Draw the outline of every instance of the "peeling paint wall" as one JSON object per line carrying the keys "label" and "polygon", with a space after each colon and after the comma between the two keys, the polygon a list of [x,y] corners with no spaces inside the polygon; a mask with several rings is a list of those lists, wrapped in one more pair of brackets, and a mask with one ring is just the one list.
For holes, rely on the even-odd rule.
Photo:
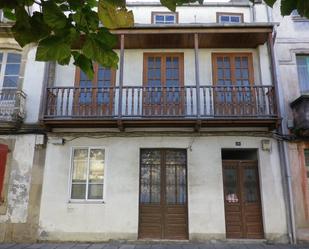
{"label": "peeling paint wall", "polygon": [[30,215],[36,210],[36,209],[40,200],[40,195],[36,195],[36,198],[31,197],[31,189],[33,189],[35,185],[41,185],[40,176],[36,173],[38,164],[44,163],[44,159],[42,160],[34,166],[34,158],[41,152],[35,146],[36,135],[20,135],[16,136],[0,136],[0,142],[8,145],[10,150],[6,167],[5,182],[5,190],[4,197],[5,201],[0,206],[0,241],[36,241],[36,230],[35,225],[38,219]]}

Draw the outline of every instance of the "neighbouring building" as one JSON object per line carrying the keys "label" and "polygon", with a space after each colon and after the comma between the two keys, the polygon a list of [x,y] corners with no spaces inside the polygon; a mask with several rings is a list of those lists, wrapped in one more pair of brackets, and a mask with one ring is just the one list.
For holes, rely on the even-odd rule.
{"label": "neighbouring building", "polygon": [[[91,81],[72,63],[68,66],[61,66],[52,62],[42,63],[34,62],[35,46],[20,50],[9,36],[9,27],[1,24],[0,49],[1,63],[0,82],[6,92],[5,67],[10,67],[9,54],[20,55],[20,70],[12,69],[18,77],[13,94],[20,93],[26,104],[19,111],[20,116],[12,122],[3,116],[3,130],[7,135],[0,135],[0,157],[8,160],[0,169],[5,169],[3,192],[6,214],[0,216],[0,228],[6,230],[7,240],[15,240],[19,229],[27,225],[33,228],[30,238],[45,241],[88,241],[154,239],[185,240],[263,239],[276,242],[288,242],[291,237],[288,210],[283,181],[285,174],[281,160],[277,131],[281,123],[279,96],[281,92],[276,76],[275,60],[273,48],[275,23],[270,9],[259,0],[253,6],[249,1],[205,0],[203,5],[191,4],[178,7],[176,13],[169,12],[158,2],[127,2],[128,7],[133,10],[136,25],[131,28],[111,31],[119,38],[115,50],[121,59],[117,70],[95,65],[95,78]],[[0,110],[13,104],[2,97],[0,103]],[[14,98],[14,106],[23,102]]]}
{"label": "neighbouring building", "polygon": [[44,63],[35,62],[35,48],[29,47],[21,49],[13,38],[10,31],[11,23],[0,23],[0,137],[0,242],[7,241],[35,241],[37,237],[38,224],[39,220],[39,205],[41,197],[41,192],[45,154],[45,150],[42,147],[44,140],[44,136],[38,125],[38,118],[42,85],[44,73]]}
{"label": "neighbouring building", "polygon": [[294,197],[295,221],[297,237],[298,241],[309,241],[309,145],[309,20],[298,15],[297,11],[293,11],[292,15],[282,18],[279,12],[279,2],[274,7],[273,17],[275,22],[281,22],[277,30],[277,34],[275,46],[278,63],[277,72],[278,72],[282,95],[282,121],[283,137],[288,143],[286,149],[292,180],[292,188]]}

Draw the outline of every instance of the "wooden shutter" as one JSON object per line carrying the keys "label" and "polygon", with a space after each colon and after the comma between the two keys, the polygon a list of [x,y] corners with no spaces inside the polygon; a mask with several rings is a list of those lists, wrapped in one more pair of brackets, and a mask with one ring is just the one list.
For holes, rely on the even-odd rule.
{"label": "wooden shutter", "polygon": [[2,194],[4,183],[4,179],[6,163],[8,151],[8,146],[6,145],[0,144],[0,196],[2,200],[1,192]]}

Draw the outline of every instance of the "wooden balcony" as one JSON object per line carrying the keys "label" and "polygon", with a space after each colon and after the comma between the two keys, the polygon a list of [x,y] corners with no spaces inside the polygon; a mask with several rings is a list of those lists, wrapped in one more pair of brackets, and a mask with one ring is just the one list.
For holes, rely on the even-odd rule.
{"label": "wooden balcony", "polygon": [[301,95],[300,97],[295,100],[291,103],[291,107],[293,111],[294,121],[294,131],[300,135],[309,136],[309,95]]}
{"label": "wooden balcony", "polygon": [[0,91],[0,127],[3,128],[13,128],[18,126],[23,120],[25,116],[25,107],[26,95],[23,91],[18,91],[14,90],[4,90]]}
{"label": "wooden balcony", "polygon": [[274,86],[250,86],[246,87],[238,86],[209,86],[161,87],[123,86],[121,92],[119,87],[103,88],[51,87],[47,88],[46,99],[46,104],[44,114],[44,124],[56,127],[150,127],[172,127],[221,126],[258,126],[275,127],[277,120],[277,115],[274,90]]}

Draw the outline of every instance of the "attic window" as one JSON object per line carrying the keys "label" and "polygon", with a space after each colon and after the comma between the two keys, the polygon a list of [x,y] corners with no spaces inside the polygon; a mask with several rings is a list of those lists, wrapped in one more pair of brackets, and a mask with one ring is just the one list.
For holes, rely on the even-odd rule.
{"label": "attic window", "polygon": [[178,13],[174,12],[152,12],[152,23],[155,24],[174,24],[178,23]]}
{"label": "attic window", "polygon": [[241,13],[217,13],[217,22],[220,23],[242,23],[243,21],[243,14]]}

